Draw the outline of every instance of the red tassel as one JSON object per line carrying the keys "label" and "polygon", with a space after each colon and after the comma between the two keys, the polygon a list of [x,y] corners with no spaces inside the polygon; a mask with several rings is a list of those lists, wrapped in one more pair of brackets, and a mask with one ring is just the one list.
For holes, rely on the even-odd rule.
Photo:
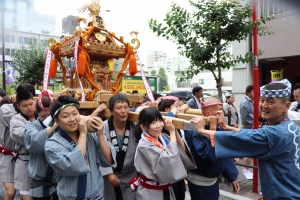
{"label": "red tassel", "polygon": [[134,55],[132,53],[130,56],[129,68],[129,72],[131,76],[133,76],[138,72],[137,68],[136,59]]}
{"label": "red tassel", "polygon": [[78,74],[80,75],[84,75],[86,64],[87,66],[87,59],[86,52],[83,50],[82,49],[79,53],[78,60],[78,66],[77,64],[78,70]]}
{"label": "red tassel", "polygon": [[57,68],[57,61],[55,58],[51,60],[49,72],[49,78],[56,78]]}

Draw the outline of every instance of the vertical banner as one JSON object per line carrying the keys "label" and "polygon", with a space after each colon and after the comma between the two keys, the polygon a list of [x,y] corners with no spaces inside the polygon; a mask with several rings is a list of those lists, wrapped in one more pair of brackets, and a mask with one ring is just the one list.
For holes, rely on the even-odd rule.
{"label": "vertical banner", "polygon": [[81,96],[81,101],[85,101],[85,95],[83,86],[80,78],[78,72],[78,48],[79,42],[79,38],[78,36],[75,40],[74,58],[75,65],[76,69],[76,75],[77,75],[81,90],[82,98]]}
{"label": "vertical banner", "polygon": [[7,67],[6,72],[7,70],[6,83],[7,85],[11,85],[14,81],[15,70],[12,66],[10,62],[7,63]]}
{"label": "vertical banner", "polygon": [[146,91],[148,98],[152,101],[150,102],[155,103],[155,101],[151,87],[150,87],[148,82],[145,76],[145,73],[144,73],[140,57],[139,56],[139,55],[137,51],[137,56],[139,61],[140,67],[140,71],[141,75]]}
{"label": "vertical banner", "polygon": [[47,90],[48,88],[48,83],[49,75],[50,65],[51,61],[52,53],[49,49],[46,50],[45,61],[44,68],[43,83],[43,90]]}

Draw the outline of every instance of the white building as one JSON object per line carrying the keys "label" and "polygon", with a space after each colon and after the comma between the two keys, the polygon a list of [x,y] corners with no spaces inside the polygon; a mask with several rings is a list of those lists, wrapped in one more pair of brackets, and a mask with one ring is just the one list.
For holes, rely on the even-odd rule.
{"label": "white building", "polygon": [[150,50],[152,51],[148,51],[147,56],[147,66],[149,71],[151,72],[153,69],[156,70],[155,67],[155,63],[159,60],[167,57],[167,54],[164,52],[157,50]]}
{"label": "white building", "polygon": [[[288,0],[284,1],[272,0],[257,0],[257,8],[258,18],[262,16],[274,16],[274,19],[266,23],[269,28],[269,30],[274,32],[274,35],[262,36],[258,36],[258,48],[262,50],[263,54],[258,58],[259,80],[260,87],[261,86],[271,82],[271,70],[283,70],[284,72],[283,78],[287,78],[293,85],[300,82],[300,73],[299,69],[300,61],[300,39],[299,35],[300,29],[300,0]],[[232,88],[236,98],[236,105],[238,110],[239,103],[245,98],[245,89],[248,85],[253,84],[253,63],[248,64],[239,64],[233,71],[233,84]],[[250,36],[246,41],[233,43],[233,54],[238,55],[251,51],[252,47],[252,39]],[[249,2],[251,0],[244,0]],[[291,100],[293,100],[292,96]]]}
{"label": "white building", "polygon": [[[185,73],[185,69],[187,69],[190,65],[189,59],[183,56],[176,57],[171,57],[160,59],[154,63],[156,72],[161,67],[163,67],[167,73],[168,81],[171,90],[184,89],[191,90],[194,86],[198,85],[202,87],[206,91],[212,94],[217,94],[216,82],[211,71],[205,70],[196,75],[190,80],[185,80],[180,82],[177,78],[179,74]],[[221,70],[223,83],[222,90],[225,91],[232,91],[232,69],[226,70]],[[230,45],[227,51],[232,52],[232,48]]]}
{"label": "white building", "polygon": [[[55,26],[55,16],[51,15],[40,14],[34,9],[34,5],[33,0],[0,0],[0,16],[1,20],[0,45],[0,71],[3,75],[6,73],[2,73],[5,68],[7,63],[12,61],[10,54],[15,52],[15,48],[16,49],[21,47],[19,46],[28,44],[29,39],[34,37],[39,38],[42,42],[46,42],[49,38],[54,37],[58,42],[60,38],[53,35],[56,33]],[[2,86],[2,80],[1,83]]]}

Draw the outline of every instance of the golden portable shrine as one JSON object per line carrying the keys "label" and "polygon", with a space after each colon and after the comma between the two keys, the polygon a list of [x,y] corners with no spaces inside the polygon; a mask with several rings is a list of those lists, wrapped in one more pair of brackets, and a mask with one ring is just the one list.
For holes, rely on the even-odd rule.
{"label": "golden portable shrine", "polygon": [[[88,12],[92,19],[89,23],[85,18],[76,17],[78,24],[73,35],[65,38],[59,42],[52,38],[48,39],[48,44],[49,48],[53,54],[50,65],[49,78],[56,78],[57,64],[58,62],[62,70],[62,82],[65,87],[61,94],[64,95],[69,95],[79,99],[86,99],[88,101],[94,101],[97,96],[102,93],[114,94],[119,92],[121,88],[121,78],[126,75],[125,69],[129,63],[129,74],[132,76],[137,73],[136,59],[134,55],[141,44],[137,38],[138,31],[131,32],[131,34],[135,34],[135,38],[131,40],[131,44],[124,41],[124,36],[117,37],[116,34],[107,30],[104,21],[100,14],[100,7],[99,0],[93,0],[91,3],[83,5],[84,6],[78,10],[81,12]],[[113,72],[112,67],[112,59],[124,58],[121,70],[118,72],[116,81],[111,80]],[[71,68],[69,72],[69,78],[66,77],[67,69],[62,60],[63,57],[69,58],[73,58],[77,64],[76,68]],[[88,27],[82,28],[79,24],[85,23]],[[130,45],[135,43],[135,47]],[[85,97],[81,98],[83,94]]]}
{"label": "golden portable shrine", "polygon": [[[121,86],[121,78],[126,75],[125,70],[129,63],[129,73],[132,77],[138,72],[137,69],[136,59],[134,55],[139,47],[141,42],[137,39],[138,31],[133,31],[129,34],[136,36],[131,40],[131,44],[124,41],[124,36],[117,37],[116,34],[107,30],[103,19],[100,15],[100,9],[99,0],[92,0],[91,4],[86,4],[78,11],[83,12],[88,11],[93,20],[87,24],[86,19],[78,17],[77,19],[78,25],[73,35],[65,38],[59,42],[52,38],[48,39],[48,46],[52,53],[52,58],[50,63],[49,78],[56,78],[57,66],[58,62],[62,70],[62,81],[65,88],[60,94],[54,94],[54,99],[59,95],[68,95],[80,100],[84,99],[87,101],[80,101],[80,109],[95,109],[100,102],[107,102],[112,95],[120,92]],[[202,115],[201,110],[189,109],[183,114],[177,114],[178,119],[173,119],[174,126],[179,129],[188,128],[193,128],[193,125],[187,121],[197,115]],[[113,72],[111,69],[111,60],[120,58],[124,58],[121,70],[118,72],[116,81],[111,80]],[[76,68],[71,68],[69,72],[69,78],[67,78],[67,69],[62,60],[63,57],[69,58],[73,58],[77,64]],[[143,103],[143,96],[139,95],[126,95],[131,104],[136,102]],[[129,116],[129,120],[137,122],[139,113],[130,112]],[[110,117],[110,112],[107,108],[101,115],[106,117]],[[83,28],[79,25],[86,22],[88,27]],[[130,45],[135,43],[135,47]],[[167,114],[162,112],[162,115]]]}

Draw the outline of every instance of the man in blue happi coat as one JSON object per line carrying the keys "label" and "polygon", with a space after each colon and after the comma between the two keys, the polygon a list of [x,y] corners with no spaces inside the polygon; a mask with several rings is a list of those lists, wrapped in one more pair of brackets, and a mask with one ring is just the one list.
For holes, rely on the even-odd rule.
{"label": "man in blue happi coat", "polygon": [[[219,200],[219,190],[218,179],[222,174],[232,185],[234,194],[238,193],[240,189],[239,184],[237,181],[238,171],[234,163],[234,158],[216,158],[215,153],[215,148],[211,144],[210,138],[205,137],[193,130],[185,130],[184,133],[186,141],[190,149],[192,155],[197,165],[197,169],[188,170],[188,185],[190,194],[192,200]],[[201,107],[203,115],[208,118],[211,122],[214,121],[215,123],[211,123],[210,126],[206,126],[205,129],[212,130],[222,130],[217,124],[216,115],[218,111],[222,111],[223,105],[219,100],[213,97],[205,99],[205,102],[201,102]],[[181,108],[181,110],[188,108],[185,104]],[[167,116],[172,116],[172,113],[168,113]]]}
{"label": "man in blue happi coat", "polygon": [[[204,129],[204,121],[200,118],[195,118],[190,121],[196,123],[197,131],[204,136],[211,138],[212,145],[215,145],[216,158],[237,157],[250,157],[257,158],[259,163],[259,170],[262,192],[265,199],[279,200],[286,199],[300,199],[300,161],[299,157],[300,153],[299,149],[300,145],[300,129],[288,118],[287,113],[290,106],[291,83],[286,79],[280,82],[273,82],[260,88],[260,108],[262,117],[270,124],[256,130],[246,129],[236,130],[236,132],[228,131],[210,131]],[[224,122],[224,116],[220,112],[219,119],[219,124],[225,130],[230,129]]]}

